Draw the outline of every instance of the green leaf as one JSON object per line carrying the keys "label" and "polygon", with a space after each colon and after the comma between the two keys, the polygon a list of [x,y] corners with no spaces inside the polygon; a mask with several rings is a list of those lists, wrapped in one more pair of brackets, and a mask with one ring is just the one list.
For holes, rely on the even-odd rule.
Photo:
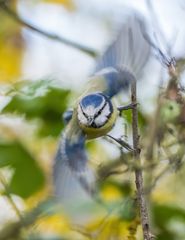
{"label": "green leaf", "polygon": [[[142,129],[145,125],[146,127],[146,118],[142,112],[138,109],[138,119],[139,125]],[[125,120],[130,124],[131,124],[132,120],[132,111],[130,110],[126,110],[128,111],[123,111],[122,115]]]}
{"label": "green leaf", "polygon": [[180,104],[175,101],[171,100],[165,99],[165,103],[164,101],[162,108],[161,109],[161,118],[163,122],[174,122],[180,114]]}
{"label": "green leaf", "polygon": [[175,233],[169,226],[169,223],[172,221],[180,221],[184,223],[185,223],[185,210],[179,207],[166,205],[159,205],[155,204],[152,208],[153,214],[152,213],[154,223],[155,225],[158,229],[159,235],[158,233],[157,239],[160,240],[166,239],[173,240],[181,239],[182,238],[178,238],[178,232]]}
{"label": "green leaf", "polygon": [[0,143],[0,167],[9,166],[14,170],[14,172],[8,187],[9,192],[20,196],[24,198],[26,198],[30,196],[37,191],[43,187],[45,178],[43,172],[39,166],[36,161],[26,149],[18,142],[13,142],[9,143]]}
{"label": "green leaf", "polygon": [[135,220],[135,218],[137,214],[137,209],[136,200],[131,198],[132,197],[128,197],[124,199],[122,206],[120,210],[120,213],[121,219],[128,221],[132,221],[134,218]]}
{"label": "green leaf", "polygon": [[154,219],[157,225],[162,228],[165,228],[166,223],[170,221],[173,218],[180,219],[185,222],[185,210],[181,208],[173,206],[163,205],[154,205],[153,208],[153,213]]}
{"label": "green leaf", "polygon": [[[20,86],[15,86],[20,90],[12,98],[8,105],[3,109],[3,113],[10,113],[20,115],[24,115],[26,119],[30,120],[35,119],[40,119],[41,121],[39,132],[42,136],[52,135],[57,136],[60,132],[64,126],[63,124],[62,117],[61,117],[67,107],[68,100],[69,94],[69,90],[63,90],[63,89],[51,86],[47,87],[47,83],[44,84],[41,80],[38,84],[34,83],[32,84],[28,83],[28,87],[24,84]],[[35,91],[35,96],[34,94]]]}
{"label": "green leaf", "polygon": [[162,240],[166,239],[171,240],[177,240],[176,236],[173,234],[169,232],[164,231],[160,233],[157,235],[157,236],[156,240]]}

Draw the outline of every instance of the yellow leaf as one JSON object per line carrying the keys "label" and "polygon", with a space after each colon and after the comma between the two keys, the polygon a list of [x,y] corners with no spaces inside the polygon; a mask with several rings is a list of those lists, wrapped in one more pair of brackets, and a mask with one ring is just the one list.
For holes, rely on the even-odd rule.
{"label": "yellow leaf", "polygon": [[102,198],[106,201],[109,202],[120,200],[121,196],[122,198],[122,193],[120,191],[116,186],[110,185],[105,185],[102,190],[101,193]]}
{"label": "yellow leaf", "polygon": [[21,30],[20,27],[11,20],[2,14],[0,17],[1,26],[0,33],[0,82],[13,81],[20,77],[21,73],[22,54],[23,52],[23,41],[20,30]]}
{"label": "yellow leaf", "polygon": [[43,1],[55,4],[61,4],[66,8],[69,10],[74,10],[75,7],[73,1],[71,0],[45,0]]}
{"label": "yellow leaf", "polygon": [[55,215],[51,215],[53,216],[48,216],[40,218],[37,222],[36,224],[37,228],[40,232],[44,232],[46,234],[56,233],[63,234],[63,235],[68,233],[70,230],[70,225],[68,220],[66,216],[64,217],[65,216]]}
{"label": "yellow leaf", "polygon": [[87,231],[88,232],[92,234],[95,238],[94,239],[98,240],[117,239],[124,240],[128,240],[128,236],[130,235],[129,229],[130,223],[121,221],[118,217],[114,216],[109,216],[103,220],[97,219],[98,220],[90,224],[86,227]]}

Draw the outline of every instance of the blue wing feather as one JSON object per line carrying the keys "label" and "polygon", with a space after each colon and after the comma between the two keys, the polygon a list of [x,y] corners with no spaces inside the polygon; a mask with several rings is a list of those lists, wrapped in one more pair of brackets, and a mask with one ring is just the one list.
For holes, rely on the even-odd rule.
{"label": "blue wing feather", "polygon": [[133,80],[135,80],[135,78],[133,74],[125,69],[126,70],[118,69],[120,70],[112,71],[103,74],[103,78],[104,78],[106,83],[106,87],[103,93],[111,98],[117,94],[122,90],[127,90]]}
{"label": "blue wing feather", "polygon": [[76,117],[73,117],[66,127],[63,134],[62,134],[57,153],[55,158],[54,165],[53,178],[54,182],[55,194],[57,196],[61,199],[62,198],[68,198],[71,192],[75,192],[79,191],[81,195],[82,187],[86,192],[91,193],[93,192],[92,184],[93,180],[93,175],[87,166],[87,154],[85,148],[85,142],[86,138],[82,131],[79,127],[77,123]]}
{"label": "blue wing feather", "polygon": [[106,84],[104,91],[104,93],[111,97],[117,94],[122,90],[127,90],[131,82],[136,79],[140,78],[144,67],[146,63],[150,56],[151,50],[151,46],[146,39],[144,35],[145,25],[145,21],[140,15],[132,13],[123,25],[121,29],[119,34],[113,42],[108,48],[100,59],[98,59],[96,67],[94,73],[95,81],[97,81],[97,76],[101,76],[105,80]]}
{"label": "blue wing feather", "polygon": [[122,71],[126,70],[132,73],[137,79],[140,75],[150,55],[151,50],[151,46],[146,39],[144,35],[145,25],[145,21],[143,17],[138,14],[132,13],[128,18],[124,24],[123,24],[119,34],[113,42],[107,49],[103,55],[97,62],[96,69],[95,67],[95,72],[99,71],[106,68],[110,68],[121,69]]}
{"label": "blue wing feather", "polygon": [[72,109],[68,109],[68,110],[64,112],[62,118],[65,124],[67,125],[72,118],[73,112],[73,110]]}
{"label": "blue wing feather", "polygon": [[[54,182],[54,191],[55,197],[61,201],[62,201],[62,203],[66,205],[66,202],[69,206],[74,204],[77,199],[85,199],[90,196],[89,191],[90,193],[90,187],[92,185],[90,181],[88,182],[90,178],[90,174],[88,170],[88,168],[83,167],[84,171],[79,171],[81,172],[75,171],[69,167],[71,166],[66,162],[65,156],[62,152],[61,150],[62,146],[60,144],[55,158],[54,170],[53,174]],[[76,162],[81,160],[75,157]],[[75,197],[75,201],[74,200],[74,195]]]}

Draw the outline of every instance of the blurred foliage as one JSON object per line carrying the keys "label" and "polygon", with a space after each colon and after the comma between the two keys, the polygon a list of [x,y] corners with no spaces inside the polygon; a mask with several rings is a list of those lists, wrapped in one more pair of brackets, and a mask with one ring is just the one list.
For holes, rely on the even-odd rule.
{"label": "blurred foliage", "polygon": [[9,183],[7,187],[8,191],[8,193],[12,193],[18,195],[23,198],[26,198],[30,196],[37,191],[43,187],[44,181],[44,177],[45,179],[43,172],[34,158],[24,147],[21,143],[17,142],[1,142],[0,145],[0,168],[7,166],[11,168],[13,170],[13,174]]}
{"label": "blurred foliage", "polygon": [[120,215],[121,219],[125,220],[126,221],[131,221],[135,219],[137,215],[137,204],[136,199],[134,199],[130,197],[126,198],[125,197],[123,204],[124,207],[120,209]]}
{"label": "blurred foliage", "polygon": [[[138,108],[138,122],[141,129],[141,131],[142,129],[143,131],[146,126],[147,120],[147,116],[145,116],[143,112],[142,112],[140,108]],[[131,124],[132,118],[132,112],[128,110],[127,111],[123,111],[122,114],[123,118],[125,119],[127,123]]]}
{"label": "blurred foliage", "polygon": [[[185,226],[185,210],[182,208],[174,206],[166,205],[159,205],[155,204],[152,206],[154,222],[157,229],[158,235],[157,239],[160,240],[168,239],[171,240],[183,240],[184,238],[185,230],[183,226]],[[181,221],[182,225],[182,228],[180,228],[178,233],[175,228],[176,228]]]}
{"label": "blurred foliage", "polygon": [[[90,202],[75,200],[71,206],[71,200],[63,208],[54,211],[49,209],[56,206],[54,201],[49,206],[40,210],[43,215],[42,217],[36,217],[31,224],[34,231],[25,226],[24,239],[77,239],[81,240],[91,238],[105,240],[113,238],[118,239],[140,240],[141,236],[139,216],[135,194],[132,182],[129,176],[135,167],[130,156],[128,161],[118,161],[119,165],[115,165],[115,169],[124,164],[128,167],[128,173],[118,176],[107,177],[98,183],[100,202],[91,200]],[[43,141],[50,135],[57,136],[62,129],[63,125],[61,117],[63,112],[67,109],[69,98],[71,94],[69,90],[65,90],[55,85],[53,81],[48,80],[33,81],[20,81],[3,88],[4,94],[10,98],[9,101],[1,112],[7,116],[24,116],[26,121],[36,125],[39,132],[39,136],[38,141]],[[44,176],[45,174],[39,165],[39,160],[33,155],[27,149],[20,141],[8,142],[3,141],[0,145],[0,168],[9,167],[13,172],[3,194],[15,194],[22,198],[33,198],[36,192],[46,187],[48,179]],[[165,152],[160,155],[160,159],[166,158],[166,153],[169,158],[169,163],[167,168],[163,170],[152,168],[154,185],[149,180],[146,185],[150,188],[155,187],[155,181],[158,181],[168,169],[173,169],[177,171],[183,166],[183,158],[184,154],[183,145],[178,140],[178,136],[182,136],[179,126],[178,120],[181,113],[181,105],[174,100],[163,98],[160,114],[159,125],[160,135],[156,131],[156,136],[160,138],[160,143]],[[178,224],[184,224],[185,220],[185,211],[177,206],[161,205],[158,202],[154,202],[151,207],[154,228],[157,239],[161,240],[167,238],[171,240],[183,240],[185,235],[183,231],[177,232]],[[142,132],[145,139],[148,133],[149,119],[139,109],[139,127],[146,130]],[[93,142],[89,142],[86,146],[93,156],[97,149],[102,155],[102,150],[98,150],[98,145]],[[131,116],[130,111],[125,111],[123,115],[129,125],[131,124]],[[78,227],[73,222],[73,217],[83,222]],[[114,168],[108,158],[105,170],[109,164]],[[20,231],[18,236],[23,236]],[[156,160],[158,155],[154,155]],[[173,141],[177,142],[171,145]]]}
{"label": "blurred foliage", "polygon": [[23,38],[21,34],[21,30],[20,26],[16,24],[13,20],[9,19],[1,10],[0,15],[0,20],[1,24],[0,31],[0,82],[13,81],[14,81],[20,77],[21,73],[21,69],[22,59],[24,47],[24,42]]}
{"label": "blurred foliage", "polygon": [[180,104],[172,100],[166,99],[163,104],[161,111],[161,119],[165,122],[174,122],[180,114],[180,110],[181,108]]}
{"label": "blurred foliage", "polygon": [[19,115],[24,115],[26,119],[31,120],[36,119],[40,119],[41,123],[39,129],[39,134],[43,136],[51,135],[56,136],[58,135],[63,127],[62,114],[66,110],[67,106],[67,100],[69,96],[69,90],[65,90],[52,86],[50,81],[43,80],[36,82],[28,82],[30,81],[19,82],[18,84],[14,84],[11,89],[8,90],[8,95],[13,95],[13,96],[7,106],[3,109],[3,113],[9,113]]}
{"label": "blurred foliage", "polygon": [[[131,194],[132,192],[132,187],[130,182],[128,181],[120,182],[116,181],[113,179],[110,178],[105,181],[102,181],[99,186],[102,193],[106,196],[106,191],[107,193],[107,197],[105,198],[109,198],[109,195],[108,194],[114,191],[115,191],[115,194],[111,194],[111,196],[110,197],[115,198],[122,197],[123,195],[127,196]],[[109,190],[112,189],[111,191]]]}

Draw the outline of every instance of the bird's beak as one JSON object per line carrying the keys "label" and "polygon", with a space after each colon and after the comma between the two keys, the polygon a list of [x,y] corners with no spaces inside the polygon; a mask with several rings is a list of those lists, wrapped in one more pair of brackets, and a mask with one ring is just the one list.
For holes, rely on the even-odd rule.
{"label": "bird's beak", "polygon": [[88,120],[88,125],[91,126],[94,120],[94,118],[93,117],[89,117]]}

